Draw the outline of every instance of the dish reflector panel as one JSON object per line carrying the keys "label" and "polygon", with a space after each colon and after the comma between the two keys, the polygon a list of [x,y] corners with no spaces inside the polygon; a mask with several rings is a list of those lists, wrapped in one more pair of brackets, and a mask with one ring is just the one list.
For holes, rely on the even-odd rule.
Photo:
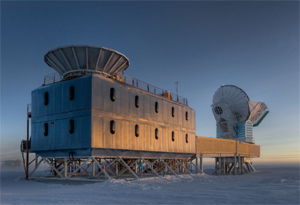
{"label": "dish reflector panel", "polygon": [[[249,102],[249,98],[247,94],[241,89],[236,86],[232,85],[224,85],[219,88],[215,93],[213,97],[213,111],[214,115],[218,118],[225,114],[224,109],[224,108],[229,109],[230,109],[231,112],[235,117],[237,121],[246,121],[250,113],[248,104]],[[227,116],[223,116],[224,118],[229,117]]]}
{"label": "dish reflector panel", "polygon": [[129,61],[127,57],[119,52],[112,49],[102,47],[86,46],[65,46],[67,47],[62,47],[49,51],[44,57],[44,61],[51,67],[59,73],[65,79],[74,76],[83,75],[87,73],[103,73],[114,76],[115,75],[122,76],[123,71],[127,69],[129,65]]}

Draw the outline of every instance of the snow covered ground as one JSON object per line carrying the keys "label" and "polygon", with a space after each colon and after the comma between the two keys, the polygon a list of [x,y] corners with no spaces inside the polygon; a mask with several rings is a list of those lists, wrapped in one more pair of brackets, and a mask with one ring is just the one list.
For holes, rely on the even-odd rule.
{"label": "snow covered ground", "polygon": [[121,180],[116,180],[93,183],[49,183],[33,181],[27,181],[23,179],[23,172],[19,171],[1,171],[1,204],[56,204],[54,205],[67,204],[73,205],[82,204],[300,204],[299,194],[300,195],[299,167],[295,166],[286,166],[282,167],[276,166],[259,166],[257,172],[249,175],[225,176],[217,176],[205,174],[192,176],[185,175],[179,178],[172,176],[168,176],[163,179],[153,178],[149,178],[131,181]]}

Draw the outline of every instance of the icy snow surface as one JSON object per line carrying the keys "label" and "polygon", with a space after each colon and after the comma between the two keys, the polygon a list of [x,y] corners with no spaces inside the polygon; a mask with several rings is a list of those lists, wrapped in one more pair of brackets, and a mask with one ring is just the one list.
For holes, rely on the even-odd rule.
{"label": "icy snow surface", "polygon": [[178,177],[171,176],[167,176],[162,179],[156,178],[148,178],[130,181],[122,180],[114,180],[102,182],[90,183],[69,183],[55,182],[50,183],[24,180],[22,171],[13,171],[1,170],[1,204],[53,204],[57,205],[64,204],[69,204],[73,205],[82,204],[299,204],[299,167],[276,167],[260,167],[256,173],[246,175],[228,176],[217,176],[205,174],[194,175],[193,177],[186,175]]}

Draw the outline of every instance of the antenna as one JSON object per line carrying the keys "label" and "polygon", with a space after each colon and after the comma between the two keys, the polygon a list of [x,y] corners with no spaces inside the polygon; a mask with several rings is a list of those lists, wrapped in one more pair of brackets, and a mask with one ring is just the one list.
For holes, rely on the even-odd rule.
{"label": "antenna", "polygon": [[219,138],[234,139],[251,143],[253,143],[252,130],[253,126],[258,126],[268,112],[267,106],[261,102],[252,102],[249,98],[245,91],[238,87],[233,85],[222,85],[214,94],[213,99],[212,110],[217,123],[217,137]]}
{"label": "antenna", "polygon": [[99,73],[106,74],[110,76],[123,76],[123,71],[127,69],[129,65],[129,61],[127,57],[121,53],[115,50],[109,48],[90,46],[65,46],[52,50],[45,54],[44,61],[51,67],[55,70],[65,79],[69,79],[75,77],[84,75],[87,73]]}
{"label": "antenna", "polygon": [[179,81],[175,81],[176,91],[176,99],[178,102],[179,98]]}

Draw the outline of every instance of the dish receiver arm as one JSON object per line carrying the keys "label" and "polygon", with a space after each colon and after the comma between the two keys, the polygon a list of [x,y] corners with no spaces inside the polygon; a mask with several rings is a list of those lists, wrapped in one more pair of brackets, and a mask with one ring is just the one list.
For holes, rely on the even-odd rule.
{"label": "dish receiver arm", "polygon": [[258,126],[269,112],[268,108],[265,103],[261,102],[250,101],[249,103],[250,113],[248,120],[250,120],[253,124],[254,127]]}

